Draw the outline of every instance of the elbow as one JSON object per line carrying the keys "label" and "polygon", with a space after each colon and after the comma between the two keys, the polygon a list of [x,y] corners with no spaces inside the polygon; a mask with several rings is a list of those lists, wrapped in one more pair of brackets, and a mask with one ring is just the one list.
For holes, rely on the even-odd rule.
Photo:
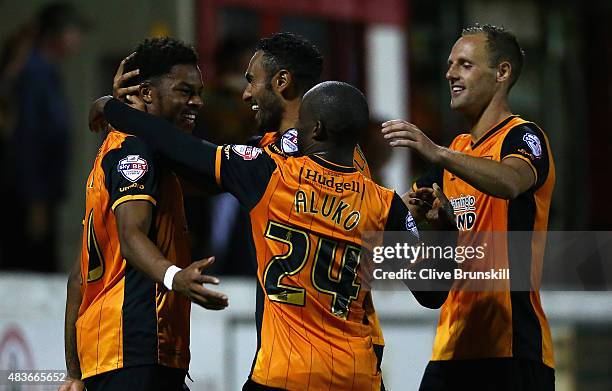
{"label": "elbow", "polygon": [[498,192],[500,193],[495,196],[508,200],[512,200],[518,197],[525,189],[521,189],[521,176],[513,169],[508,167],[506,172],[500,172],[499,180],[498,185]]}
{"label": "elbow", "polygon": [[506,200],[512,200],[518,197],[521,193],[519,186],[513,182],[504,183],[499,186],[499,190],[495,196]]}
{"label": "elbow", "polygon": [[520,191],[519,187],[513,184],[512,183],[509,187],[507,194],[508,195],[506,199],[511,200],[512,200],[516,198],[520,195]]}
{"label": "elbow", "polygon": [[120,230],[119,235],[120,251],[122,258],[127,259],[127,260],[131,259],[134,253],[132,243],[134,243],[134,235],[135,233],[130,230]]}

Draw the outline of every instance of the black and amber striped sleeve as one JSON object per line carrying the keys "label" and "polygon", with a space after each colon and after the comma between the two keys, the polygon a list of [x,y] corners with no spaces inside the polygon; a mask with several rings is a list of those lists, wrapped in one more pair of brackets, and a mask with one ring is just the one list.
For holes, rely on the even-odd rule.
{"label": "black and amber striped sleeve", "polygon": [[529,165],[533,172],[535,177],[535,182],[534,187],[538,188],[545,182],[548,175],[549,167],[549,161],[547,141],[545,136],[541,130],[534,124],[530,123],[526,123],[514,127],[507,133],[502,144],[500,155],[501,160],[509,158],[517,158],[523,160]]}
{"label": "black and amber striped sleeve", "polygon": [[403,231],[410,232],[414,238],[418,239],[419,234],[415,220],[407,207],[398,194],[394,192],[388,214],[387,220],[383,231]]}
{"label": "black and amber striped sleeve", "polygon": [[265,192],[269,183],[272,174],[277,166],[274,160],[266,153],[261,149],[250,145],[227,145],[217,147],[215,162],[215,177],[217,184],[222,189],[234,195],[244,207],[248,210],[252,209],[259,201]]}
{"label": "black and amber striped sleeve", "polygon": [[116,207],[124,202],[138,200],[147,201],[154,205],[157,205],[156,196],[158,186],[155,163],[151,152],[147,145],[136,137],[127,137],[122,143],[120,148],[113,150],[106,154],[102,161],[102,166],[105,176],[105,183],[109,196],[111,209],[114,211]]}
{"label": "black and amber striped sleeve", "polygon": [[214,182],[216,150],[217,146],[209,142],[197,138],[182,131],[165,119],[132,108],[113,98],[106,103],[104,109],[105,117],[114,128],[133,135],[146,142],[152,151],[158,152],[176,163],[182,165],[182,169],[192,170],[201,175],[200,178],[208,182]]}

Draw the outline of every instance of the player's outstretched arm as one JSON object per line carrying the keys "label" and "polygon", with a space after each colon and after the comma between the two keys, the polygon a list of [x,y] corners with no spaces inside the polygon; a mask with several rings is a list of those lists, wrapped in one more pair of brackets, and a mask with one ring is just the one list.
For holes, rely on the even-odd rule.
{"label": "player's outstretched arm", "polygon": [[[457,231],[454,212],[451,204],[440,188],[437,183],[434,183],[430,193],[433,198],[430,208],[424,216],[425,219],[436,232],[430,231],[422,234],[429,237],[429,241],[444,248],[448,246],[456,246],[457,237],[456,232]],[[440,307],[445,302],[449,292],[454,282],[453,278],[448,279],[442,279],[422,281],[416,281],[415,286],[409,286],[417,300],[423,306],[434,309]],[[413,268],[419,276],[419,270],[424,268],[429,269],[434,269],[440,272],[450,272],[450,276],[454,276],[455,262],[451,260],[441,259],[428,259],[417,262]]]}
{"label": "player's outstretched arm", "polygon": [[120,243],[121,253],[129,264],[144,273],[157,283],[163,283],[166,287],[182,294],[195,303],[205,308],[215,310],[224,309],[228,304],[227,295],[204,288],[204,283],[219,284],[218,278],[202,275],[203,270],[213,262],[211,258],[196,262],[184,269],[180,269],[167,260],[155,245],[148,237],[152,218],[152,206],[148,201],[127,201],[116,207],[115,212]]}
{"label": "player's outstretched arm", "polygon": [[78,357],[76,333],[76,324],[79,309],[82,300],[81,285],[80,255],[76,261],[70,272],[67,283],[67,290],[65,316],[65,358],[67,370],[67,380],[59,387],[59,391],[81,391],[86,388],[81,380],[81,371]]}
{"label": "player's outstretched arm", "polygon": [[132,108],[116,99],[106,98],[104,109],[105,117],[112,126],[127,133],[135,135],[144,140],[156,150],[171,159],[210,178],[214,178],[215,173],[216,145],[187,134],[183,132],[164,119]]}
{"label": "player's outstretched arm", "polygon": [[392,147],[408,147],[415,150],[424,158],[434,164],[442,167],[457,176],[484,193],[504,199],[513,199],[534,185],[536,178],[528,163],[518,158],[511,158],[505,159],[501,162],[471,156],[442,147],[434,143],[415,125],[403,120],[392,120],[382,124],[382,133]]}

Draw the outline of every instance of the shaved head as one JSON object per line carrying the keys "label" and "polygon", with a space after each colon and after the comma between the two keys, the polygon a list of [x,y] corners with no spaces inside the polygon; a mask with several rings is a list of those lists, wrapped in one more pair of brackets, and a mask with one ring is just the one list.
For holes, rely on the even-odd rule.
{"label": "shaved head", "polygon": [[368,127],[369,115],[369,108],[365,97],[362,92],[350,84],[336,81],[327,81],[316,85],[305,94],[300,109],[300,118],[307,118],[314,121],[319,121],[329,137],[339,144],[356,144],[362,132]]}

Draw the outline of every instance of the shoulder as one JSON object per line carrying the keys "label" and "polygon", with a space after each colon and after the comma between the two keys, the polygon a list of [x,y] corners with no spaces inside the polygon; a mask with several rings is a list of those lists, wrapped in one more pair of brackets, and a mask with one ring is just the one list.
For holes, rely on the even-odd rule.
{"label": "shoulder", "polygon": [[256,146],[260,147],[264,147],[276,142],[278,140],[280,135],[279,132],[266,132],[261,136],[257,137],[257,142]]}
{"label": "shoulder", "polygon": [[527,145],[531,151],[536,157],[542,154],[548,145],[547,137],[543,130],[534,123],[532,122],[523,121],[509,129],[504,138],[504,143],[508,145],[516,144],[523,145]]}
{"label": "shoulder", "polygon": [[254,136],[252,137],[248,140],[247,141],[245,145],[255,147],[259,147],[261,142],[263,138],[263,136],[259,135],[258,136]]}
{"label": "shoulder", "polygon": [[538,137],[544,138],[547,136],[544,132],[536,123],[528,121],[524,121],[512,127],[509,132],[525,134],[530,134],[534,135]]}
{"label": "shoulder", "polygon": [[470,134],[466,133],[462,133],[462,134],[457,135],[453,140],[450,145],[449,148],[454,148],[458,146],[463,146],[471,143],[472,139]]}
{"label": "shoulder", "polygon": [[375,197],[389,208],[394,198],[397,193],[393,190],[376,183],[372,179],[361,173],[364,179],[364,185],[367,192],[368,187]]}
{"label": "shoulder", "polygon": [[153,163],[153,154],[149,146],[142,140],[137,137],[116,131],[111,131],[107,136],[102,148],[106,151],[103,160],[103,165],[119,163],[128,163],[139,164],[143,167],[150,167]]}
{"label": "shoulder", "polygon": [[144,152],[151,153],[152,151],[149,145],[144,141],[138,137],[130,135],[124,134],[120,134],[122,135],[118,136],[122,138],[121,148],[128,150],[138,150]]}

